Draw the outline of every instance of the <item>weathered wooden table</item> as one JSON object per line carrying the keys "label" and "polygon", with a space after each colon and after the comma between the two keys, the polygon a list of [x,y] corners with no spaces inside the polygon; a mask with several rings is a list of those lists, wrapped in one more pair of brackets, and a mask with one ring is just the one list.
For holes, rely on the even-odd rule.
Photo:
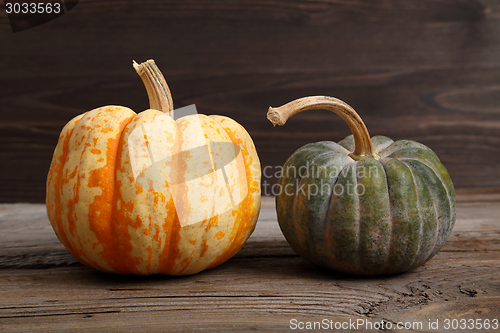
{"label": "weathered wooden table", "polygon": [[[500,195],[469,194],[458,195],[458,219],[452,235],[439,254],[422,267],[405,274],[371,278],[359,278],[334,273],[315,267],[294,254],[284,239],[277,224],[273,198],[264,198],[258,226],[246,245],[234,258],[219,267],[193,276],[179,277],[157,276],[144,277],[111,275],[97,272],[78,263],[57,240],[46,217],[44,204],[0,204],[0,332],[107,331],[171,331],[280,330],[284,331],[318,323],[330,331],[342,332],[385,327],[385,331],[452,332],[500,332],[500,327],[494,330],[494,319],[500,320]],[[490,329],[478,329],[478,324],[490,320]],[[475,319],[474,327],[468,320],[464,329],[462,319]],[[401,328],[402,323],[412,328],[408,331]]]}

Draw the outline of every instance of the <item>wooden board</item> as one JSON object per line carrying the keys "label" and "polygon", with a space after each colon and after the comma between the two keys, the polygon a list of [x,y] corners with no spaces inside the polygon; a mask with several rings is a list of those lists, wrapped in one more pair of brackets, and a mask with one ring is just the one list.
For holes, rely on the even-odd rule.
{"label": "wooden board", "polygon": [[[59,133],[65,123],[78,114],[104,105],[115,104],[128,106],[139,112],[148,107],[145,90],[131,65],[132,59],[139,61],[154,58],[164,73],[172,91],[176,108],[195,103],[200,113],[228,115],[241,123],[253,137],[263,165],[269,172],[282,165],[291,153],[306,143],[323,140],[340,140],[349,134],[348,127],[336,116],[325,111],[313,111],[299,115],[282,128],[272,128],[265,115],[269,105],[277,106],[299,97],[324,94],[341,98],[350,104],[360,113],[372,135],[381,134],[397,139],[415,139],[433,148],[449,170],[457,188],[500,188],[500,7],[495,0],[370,0],[350,1],[336,0],[314,1],[282,0],[236,1],[200,1],[130,0],[126,1],[86,0],[58,19],[26,31],[12,33],[4,11],[0,9],[0,202],[44,202],[45,180]],[[276,177],[266,176],[268,187],[276,182]]]}
{"label": "wooden board", "polygon": [[[265,197],[256,230],[242,250],[233,258],[219,267],[196,275],[184,277],[152,276],[148,277],[120,276],[99,273],[78,263],[57,240],[47,220],[44,204],[0,204],[0,325],[0,332],[25,332],[142,331],[267,331],[271,330],[290,331],[291,320],[320,322],[325,319],[334,323],[362,322],[393,324],[394,328],[386,331],[399,332],[396,328],[397,323],[423,324],[422,329],[413,326],[415,332],[454,332],[444,329],[445,319],[500,319],[500,196],[468,195],[458,196],[458,219],[452,235],[442,250],[428,263],[412,272],[391,276],[360,278],[335,273],[315,267],[294,254],[284,239],[277,224],[273,198]],[[429,321],[439,321],[439,330],[428,330]],[[496,332],[496,330],[465,330],[459,332]],[[331,331],[363,331],[358,328]]]}

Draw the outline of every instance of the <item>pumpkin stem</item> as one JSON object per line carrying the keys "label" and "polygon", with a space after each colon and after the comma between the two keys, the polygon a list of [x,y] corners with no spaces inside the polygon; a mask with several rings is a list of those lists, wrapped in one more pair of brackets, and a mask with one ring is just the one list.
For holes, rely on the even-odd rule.
{"label": "pumpkin stem", "polygon": [[155,64],[154,60],[151,59],[139,64],[133,60],[133,66],[134,68],[141,78],[146,88],[150,103],[150,108],[167,113],[172,117],[174,117],[172,97],[168,86],[161,72]]}
{"label": "pumpkin stem", "polygon": [[316,109],[326,109],[335,113],[341,117],[348,125],[353,134],[355,143],[355,150],[349,156],[355,160],[358,160],[364,157],[372,157],[378,159],[380,158],[373,148],[369,133],[363,122],[355,110],[346,103],[336,98],[324,96],[311,96],[297,99],[277,108],[270,107],[267,114],[267,118],[275,125],[283,126],[289,118],[298,113],[309,110]]}

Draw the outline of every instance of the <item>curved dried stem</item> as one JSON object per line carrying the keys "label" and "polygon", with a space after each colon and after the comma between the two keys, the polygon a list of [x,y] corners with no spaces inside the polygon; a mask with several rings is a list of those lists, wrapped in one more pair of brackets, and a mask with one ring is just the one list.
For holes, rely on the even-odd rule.
{"label": "curved dried stem", "polygon": [[315,109],[326,109],[335,113],[341,117],[348,125],[354,137],[355,145],[355,150],[350,155],[353,159],[358,160],[364,157],[371,157],[379,159],[378,154],[374,151],[370,136],[366,127],[361,119],[354,109],[344,102],[336,98],[324,96],[311,96],[297,99],[277,108],[270,107],[267,114],[267,118],[275,125],[283,126],[289,118],[300,112]]}
{"label": "curved dried stem", "polygon": [[141,78],[146,88],[150,103],[150,108],[158,110],[167,113],[173,117],[173,100],[168,86],[162,74],[152,59],[151,59],[139,64],[133,60],[133,64],[134,68]]}

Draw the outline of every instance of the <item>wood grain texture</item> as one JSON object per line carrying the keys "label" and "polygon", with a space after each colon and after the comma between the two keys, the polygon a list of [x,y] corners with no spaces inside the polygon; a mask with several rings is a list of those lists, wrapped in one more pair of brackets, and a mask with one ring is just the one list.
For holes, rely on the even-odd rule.
{"label": "wood grain texture", "polygon": [[[256,230],[242,250],[233,258],[223,265],[196,275],[183,277],[154,276],[144,277],[110,275],[95,271],[76,262],[57,240],[46,217],[44,205],[14,204],[0,204],[0,328],[5,332],[35,331],[39,332],[118,331],[235,331],[268,330],[289,331],[291,318],[303,321],[320,321],[324,319],[341,322],[363,319],[373,322],[422,322],[424,326],[431,320],[440,319],[441,328],[431,332],[450,332],[442,327],[444,319],[500,319],[500,219],[500,197],[493,195],[487,197],[469,194],[459,196],[457,222],[451,237],[442,250],[425,265],[413,271],[399,275],[368,278],[360,278],[331,272],[315,267],[294,254],[282,236],[276,218],[273,198],[265,198]],[[414,332],[430,332],[425,327]],[[387,332],[399,332],[394,328]]]}
{"label": "wood grain texture", "polygon": [[[15,34],[11,32],[4,11],[0,11],[0,44],[3,52],[0,68],[0,202],[44,202],[46,176],[59,132],[66,122],[78,114],[104,105],[119,104],[140,111],[148,107],[145,90],[131,66],[132,59],[139,61],[154,57],[171,88],[176,108],[195,103],[201,113],[227,115],[244,125],[255,141],[263,166],[280,167],[291,153],[306,143],[322,140],[340,140],[350,133],[347,126],[338,118],[325,111],[311,112],[294,118],[283,128],[273,128],[266,118],[267,107],[280,105],[299,97],[321,94],[340,98],[354,107],[364,120],[371,134],[383,134],[395,139],[414,139],[431,147],[441,158],[458,188],[500,188],[500,7],[495,0],[396,0],[326,1],[269,0],[243,1],[228,0],[213,2],[144,0],[115,1],[88,0],[80,2],[71,12],[49,23]],[[276,177],[267,177],[268,187],[276,182]]]}

